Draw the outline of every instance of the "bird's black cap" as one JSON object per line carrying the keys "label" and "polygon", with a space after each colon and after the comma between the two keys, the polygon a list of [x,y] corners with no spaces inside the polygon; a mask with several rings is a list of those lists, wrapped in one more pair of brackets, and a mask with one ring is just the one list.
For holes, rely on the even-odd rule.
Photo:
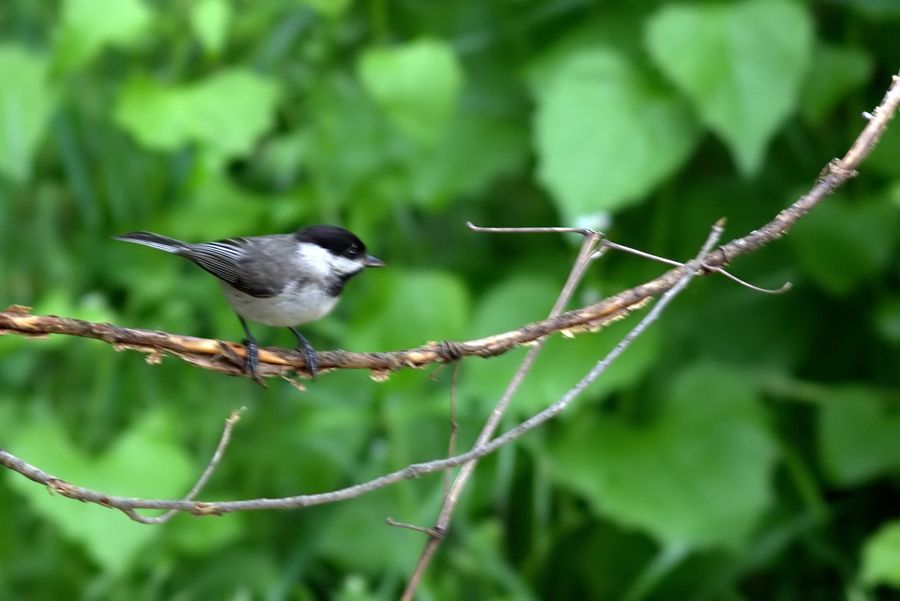
{"label": "bird's black cap", "polygon": [[299,242],[313,243],[327,250],[335,255],[353,258],[365,255],[366,249],[365,244],[353,233],[340,227],[328,225],[316,225],[301,229],[294,233],[295,239]]}

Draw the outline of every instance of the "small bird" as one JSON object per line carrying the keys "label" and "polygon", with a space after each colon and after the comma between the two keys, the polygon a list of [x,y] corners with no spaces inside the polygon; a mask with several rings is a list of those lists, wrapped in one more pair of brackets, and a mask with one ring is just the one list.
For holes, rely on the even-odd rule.
{"label": "small bird", "polygon": [[218,278],[226,298],[239,319],[245,334],[247,351],[245,369],[254,380],[258,381],[258,345],[247,324],[247,320],[271,326],[288,327],[298,340],[297,350],[303,352],[309,372],[314,378],[319,365],[315,350],[295,326],[316,320],[326,315],[334,308],[347,281],[367,267],[383,267],[385,262],[367,253],[364,243],[349,230],[329,225],[315,225],[299,229],[295,233],[232,238],[209,242],[192,244],[149,232],[141,231],[116,236],[115,239],[147,246],[184,257]]}

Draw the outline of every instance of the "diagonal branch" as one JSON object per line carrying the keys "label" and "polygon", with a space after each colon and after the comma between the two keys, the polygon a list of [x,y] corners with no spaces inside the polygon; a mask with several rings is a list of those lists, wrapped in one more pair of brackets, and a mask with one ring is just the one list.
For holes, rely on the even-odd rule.
{"label": "diagonal branch", "polygon": [[[318,351],[319,372],[335,369],[368,369],[378,376],[408,367],[419,368],[435,363],[449,363],[468,356],[492,357],[537,340],[555,332],[593,330],[625,316],[651,297],[653,293],[645,293],[631,300],[625,299],[604,306],[592,305],[555,318],[532,323],[515,330],[487,337],[465,341],[430,342],[418,348],[389,352]],[[59,334],[99,340],[110,344],[117,350],[137,350],[148,354],[148,363],[158,363],[164,355],[171,355],[206,369],[236,375],[244,375],[243,362],[247,348],[235,343],[156,331],[121,327],[112,324],[92,322],[73,318],[31,314],[28,307],[13,305],[0,313],[0,333],[40,338],[50,334]],[[299,372],[307,373],[303,354],[273,347],[259,349],[259,375],[289,377]]]}
{"label": "diagonal branch", "polygon": [[[779,292],[762,290],[745,283],[721,268],[730,256],[729,246],[739,251],[755,244],[763,244],[784,233],[818,202],[846,180],[855,175],[855,168],[869,153],[895,113],[900,99],[900,74],[893,77],[892,86],[873,115],[868,115],[869,123],[843,159],[837,159],[829,163],[810,192],[781,213],[763,228],[720,248],[722,263],[718,265],[705,260],[713,245],[719,239],[724,222],[718,223],[686,274],[669,289],[651,311],[594,370],[569,392],[581,390],[602,373],[612,359],[651,322],[653,318],[694,275],[697,266],[722,274],[760,292]],[[448,528],[462,491],[476,466],[476,460],[463,465],[444,501],[435,525],[425,531],[429,537],[401,597],[402,601],[411,601]],[[475,443],[476,448],[489,442],[504,411],[541,348],[540,343],[529,351],[498,402]],[[589,230],[575,228],[481,228],[469,223],[470,230],[503,233],[571,232],[589,235]],[[606,248],[617,248],[670,263],[671,261],[607,242]],[[596,244],[599,240],[587,238],[569,280],[576,274],[588,243]],[[551,313],[551,318],[561,309],[559,301]],[[567,394],[553,406],[564,402]],[[565,288],[559,300],[566,297]],[[787,284],[781,291],[789,289]]]}
{"label": "diagonal branch", "polygon": [[[436,522],[428,531],[431,535],[401,598],[402,601],[409,601],[417,588],[423,574],[440,544],[447,529],[462,492],[476,467],[476,460],[463,465],[444,497],[441,510]],[[493,436],[514,395],[518,390],[540,353],[546,339],[538,340],[528,351],[486,421],[473,446],[478,447],[488,443]],[[587,230],[574,230],[585,236],[581,247],[568,277],[549,314],[550,319],[559,315],[570,300],[592,260],[595,250],[601,239],[598,234]],[[511,228],[481,228],[474,231],[512,231]],[[522,228],[526,233],[540,228]],[[549,228],[554,232],[563,228]]]}
{"label": "diagonal branch", "polygon": [[[363,353],[328,351],[319,353],[320,369],[369,369],[382,374],[408,367],[422,367],[432,363],[453,361],[466,356],[492,357],[555,332],[593,330],[622,317],[649,300],[671,288],[684,273],[684,267],[677,267],[654,279],[592,304],[500,334],[462,342],[431,342],[417,348],[391,352]],[[150,362],[156,362],[166,353],[206,369],[243,376],[242,361],[246,351],[243,345],[158,331],[133,329],[63,317],[31,315],[26,307],[14,306],[0,313],[0,333],[39,337],[50,334],[61,334],[101,340],[119,349],[131,349],[149,353]],[[881,102],[872,113],[867,113],[868,123],[843,158],[832,160],[822,171],[810,191],[773,218],[770,222],[742,237],[734,239],[709,253],[703,260],[704,271],[713,271],[782,237],[811,209],[856,174],[856,170],[877,143],[900,105],[900,75],[893,75],[891,86]],[[306,369],[302,354],[276,348],[259,349],[259,375],[289,377]]]}

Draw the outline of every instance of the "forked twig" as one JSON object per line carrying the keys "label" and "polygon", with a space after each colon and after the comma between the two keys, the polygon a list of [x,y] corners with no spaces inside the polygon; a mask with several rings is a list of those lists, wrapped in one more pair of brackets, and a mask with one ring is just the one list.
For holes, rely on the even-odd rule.
{"label": "forked twig", "polygon": [[[232,412],[226,420],[219,442],[210,460],[198,480],[182,500],[187,501],[193,501],[203,489],[220,463],[229,444],[234,426],[237,424],[246,408],[242,407]],[[156,517],[149,517],[143,516],[133,511],[127,514],[134,520],[146,524],[158,524],[168,522],[179,511],[171,509]]]}

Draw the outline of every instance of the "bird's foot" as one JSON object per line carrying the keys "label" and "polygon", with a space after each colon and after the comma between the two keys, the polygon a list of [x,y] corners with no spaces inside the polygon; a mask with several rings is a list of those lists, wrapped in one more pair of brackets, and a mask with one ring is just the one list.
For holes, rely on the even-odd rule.
{"label": "bird's foot", "polygon": [[313,347],[309,343],[304,340],[304,341],[300,343],[296,349],[299,352],[303,353],[310,376],[314,379],[319,369],[319,362],[317,353]]}
{"label": "bird's foot", "polygon": [[306,362],[307,369],[312,379],[314,379],[319,369],[319,363],[316,351],[304,336],[295,328],[291,327],[290,329],[297,339],[298,345],[295,350],[303,354]]}
{"label": "bird's foot", "polygon": [[243,341],[244,345],[246,346],[247,352],[245,360],[245,370],[252,380],[265,387],[265,383],[258,373],[259,360],[258,355],[259,348],[257,343],[254,339],[248,338]]}

